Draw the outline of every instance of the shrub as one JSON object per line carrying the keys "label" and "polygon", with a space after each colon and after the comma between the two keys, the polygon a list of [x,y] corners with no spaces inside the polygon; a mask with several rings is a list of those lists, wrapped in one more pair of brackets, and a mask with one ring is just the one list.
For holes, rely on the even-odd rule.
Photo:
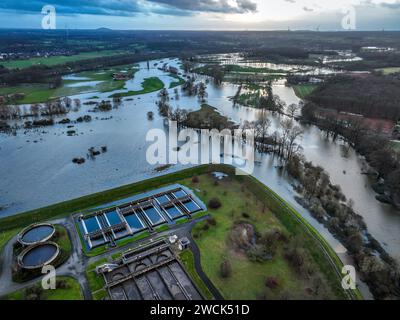
{"label": "shrub", "polygon": [[199,177],[197,176],[193,176],[192,181],[192,183],[199,183]]}
{"label": "shrub", "polygon": [[221,207],[222,205],[219,199],[217,198],[213,198],[209,201],[208,206],[212,209],[217,209]]}

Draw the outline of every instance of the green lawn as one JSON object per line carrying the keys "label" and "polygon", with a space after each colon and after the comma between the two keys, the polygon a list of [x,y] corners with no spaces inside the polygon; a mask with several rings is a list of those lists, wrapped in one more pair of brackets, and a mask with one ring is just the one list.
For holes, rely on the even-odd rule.
{"label": "green lawn", "polygon": [[126,97],[140,95],[158,91],[164,88],[164,83],[157,77],[153,77],[149,78],[146,78],[142,83],[143,90],[133,91],[129,91],[112,95],[110,98],[117,97]]}
{"label": "green lawn", "polygon": [[[40,291],[40,300],[83,300],[83,296],[80,285],[76,280],[70,277],[58,277],[57,280],[58,284],[56,290],[41,290],[41,284],[40,282],[31,287],[27,289],[22,289],[12,293],[11,293],[1,299],[8,300],[25,300],[30,299],[29,294],[33,287],[37,290],[34,291],[36,292]],[[58,287],[61,280],[63,283],[63,287]]]}
{"label": "green lawn", "polygon": [[236,73],[281,73],[285,74],[288,72],[284,70],[277,70],[261,67],[260,68],[254,67],[245,66],[233,65],[226,65],[225,68],[226,71]]}
{"label": "green lawn", "polygon": [[174,78],[178,81],[171,82],[170,85],[169,89],[172,89],[179,86],[184,84],[185,82],[185,80],[177,75],[173,74],[170,74],[169,76]]}
{"label": "green lawn", "polygon": [[23,60],[13,60],[1,63],[4,67],[13,69],[18,68],[24,68],[29,67],[35,65],[41,65],[52,66],[65,63],[70,62],[88,59],[94,59],[94,58],[118,55],[126,53],[125,51],[115,50],[107,50],[103,51],[91,52],[86,52],[75,55],[67,56],[52,56],[47,58],[45,57],[37,57],[29,59]]}
{"label": "green lawn", "polygon": [[294,91],[297,97],[298,97],[301,99],[305,99],[318,87],[317,85],[309,84],[304,84],[302,85],[297,85],[293,86]]}
{"label": "green lawn", "polygon": [[14,229],[8,230],[0,232],[0,254],[3,248],[10,239],[18,233],[22,229],[16,228]]}
{"label": "green lawn", "polygon": [[375,70],[381,72],[385,75],[387,75],[395,73],[399,73],[400,71],[400,67],[386,67],[388,68],[383,68],[377,69]]}
{"label": "green lawn", "polygon": [[[269,298],[281,298],[286,295],[292,298],[312,299],[313,297],[305,294],[305,290],[310,284],[308,280],[297,274],[283,257],[285,250],[283,246],[279,246],[276,254],[272,260],[261,262],[251,262],[245,254],[236,251],[230,246],[229,236],[235,222],[240,221],[252,224],[260,234],[270,230],[279,230],[290,237],[296,236],[304,246],[312,265],[327,283],[331,280],[330,285],[326,285],[326,296],[331,299],[344,298],[338,279],[329,279],[328,275],[334,274],[332,269],[324,270],[325,266],[320,265],[319,256],[314,257],[314,252],[308,247],[311,243],[306,244],[304,233],[292,234],[268,208],[249,190],[233,179],[225,179],[215,186],[213,179],[210,175],[201,175],[200,183],[194,184],[189,179],[182,183],[195,190],[200,189],[196,194],[206,203],[212,198],[218,197],[223,206],[217,210],[209,210],[209,212],[216,221],[216,225],[205,231],[203,222],[196,225],[192,232],[202,256],[201,261],[203,270],[226,299],[258,299],[264,295],[266,277],[273,277],[277,279],[280,287],[269,293]],[[229,260],[233,271],[229,278],[222,278],[220,274],[220,265],[225,260]],[[249,214],[249,218],[243,215],[243,213]]]}

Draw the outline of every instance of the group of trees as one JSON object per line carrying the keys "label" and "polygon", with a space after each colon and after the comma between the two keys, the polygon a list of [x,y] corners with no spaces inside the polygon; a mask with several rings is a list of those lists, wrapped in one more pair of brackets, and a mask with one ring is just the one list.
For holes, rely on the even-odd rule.
{"label": "group of trees", "polygon": [[339,75],[331,78],[323,84],[310,95],[308,99],[317,105],[343,112],[358,114],[368,117],[374,118],[385,119],[396,121],[400,119],[400,90],[398,90],[400,84],[400,80],[392,76],[379,76],[373,75],[351,76],[345,76]]}
{"label": "group of trees", "polygon": [[0,105],[0,120],[16,120],[29,117],[33,117],[36,118],[41,116],[50,117],[67,114],[69,112],[73,109],[77,110],[81,107],[81,102],[78,98],[73,100],[67,97],[50,101],[43,104],[31,104],[30,107],[15,105]]}

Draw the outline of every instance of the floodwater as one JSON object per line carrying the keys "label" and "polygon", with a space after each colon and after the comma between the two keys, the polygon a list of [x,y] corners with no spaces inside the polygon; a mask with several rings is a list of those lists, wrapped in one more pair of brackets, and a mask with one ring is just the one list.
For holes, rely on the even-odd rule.
{"label": "floodwater", "polygon": [[[83,105],[79,111],[67,114],[72,121],[82,115],[91,114],[93,122],[75,124],[73,130],[77,130],[77,136],[67,136],[66,131],[71,130],[67,125],[58,124],[36,130],[19,130],[16,136],[0,135],[0,208],[0,216],[6,216],[115,187],[182,169],[183,165],[175,165],[163,172],[157,173],[154,165],[150,165],[146,160],[146,151],[151,143],[146,141],[146,135],[150,129],[167,130],[163,120],[158,114],[156,103],[158,99],[157,92],[126,98],[119,107],[105,113],[88,112],[93,107]],[[356,212],[363,216],[370,232],[394,258],[400,261],[400,214],[389,206],[377,201],[367,176],[361,174],[364,162],[354,151],[339,140],[333,141],[329,139],[315,126],[303,126],[304,134],[301,143],[306,159],[325,168],[334,184],[339,184],[347,197],[353,199]],[[346,260],[345,250],[337,240],[304,209],[294,201],[295,194],[290,180],[277,169],[278,161],[274,156],[257,154],[254,175],[290,203],[315,227],[321,232],[342,258]],[[229,98],[235,95],[238,86],[229,84],[217,86],[209,82],[207,103],[215,107],[223,114],[237,122],[256,120],[260,110],[239,106],[234,106]],[[126,86],[128,90],[140,90],[143,80],[157,75],[169,88],[170,83],[176,81],[166,73],[156,68],[153,60],[148,71],[146,62],[140,63],[140,70]],[[198,109],[200,104],[197,97],[184,96],[179,90],[180,96],[177,100],[173,89],[169,90],[171,106],[194,110]],[[292,89],[277,81],[272,90],[287,104],[299,102]],[[86,157],[89,147],[94,147],[100,150],[101,146],[107,146],[108,151],[97,156],[95,160],[87,159],[83,165],[72,164],[73,157]],[[83,103],[95,95],[100,99],[105,99],[118,91],[106,93],[88,93],[70,97],[81,99]],[[271,115],[273,129],[278,128],[281,118]],[[179,61],[175,59],[163,59],[171,66],[179,67]],[[154,114],[154,119],[149,121],[146,114],[151,110]]]}

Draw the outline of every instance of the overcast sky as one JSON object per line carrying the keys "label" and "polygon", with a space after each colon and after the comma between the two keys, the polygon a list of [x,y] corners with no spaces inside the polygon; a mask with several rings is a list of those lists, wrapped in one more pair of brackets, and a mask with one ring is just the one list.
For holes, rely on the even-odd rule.
{"label": "overcast sky", "polygon": [[[50,0],[46,1],[34,0],[0,0],[0,28],[40,28],[43,16],[41,10],[44,5],[51,5],[56,8],[56,28],[65,28],[76,29],[105,27],[115,29],[140,29],[231,30],[274,30],[278,29],[343,30],[342,20],[346,15],[354,20],[355,30],[400,30],[400,0],[78,0]],[[355,12],[355,21],[353,15],[348,12]]]}

